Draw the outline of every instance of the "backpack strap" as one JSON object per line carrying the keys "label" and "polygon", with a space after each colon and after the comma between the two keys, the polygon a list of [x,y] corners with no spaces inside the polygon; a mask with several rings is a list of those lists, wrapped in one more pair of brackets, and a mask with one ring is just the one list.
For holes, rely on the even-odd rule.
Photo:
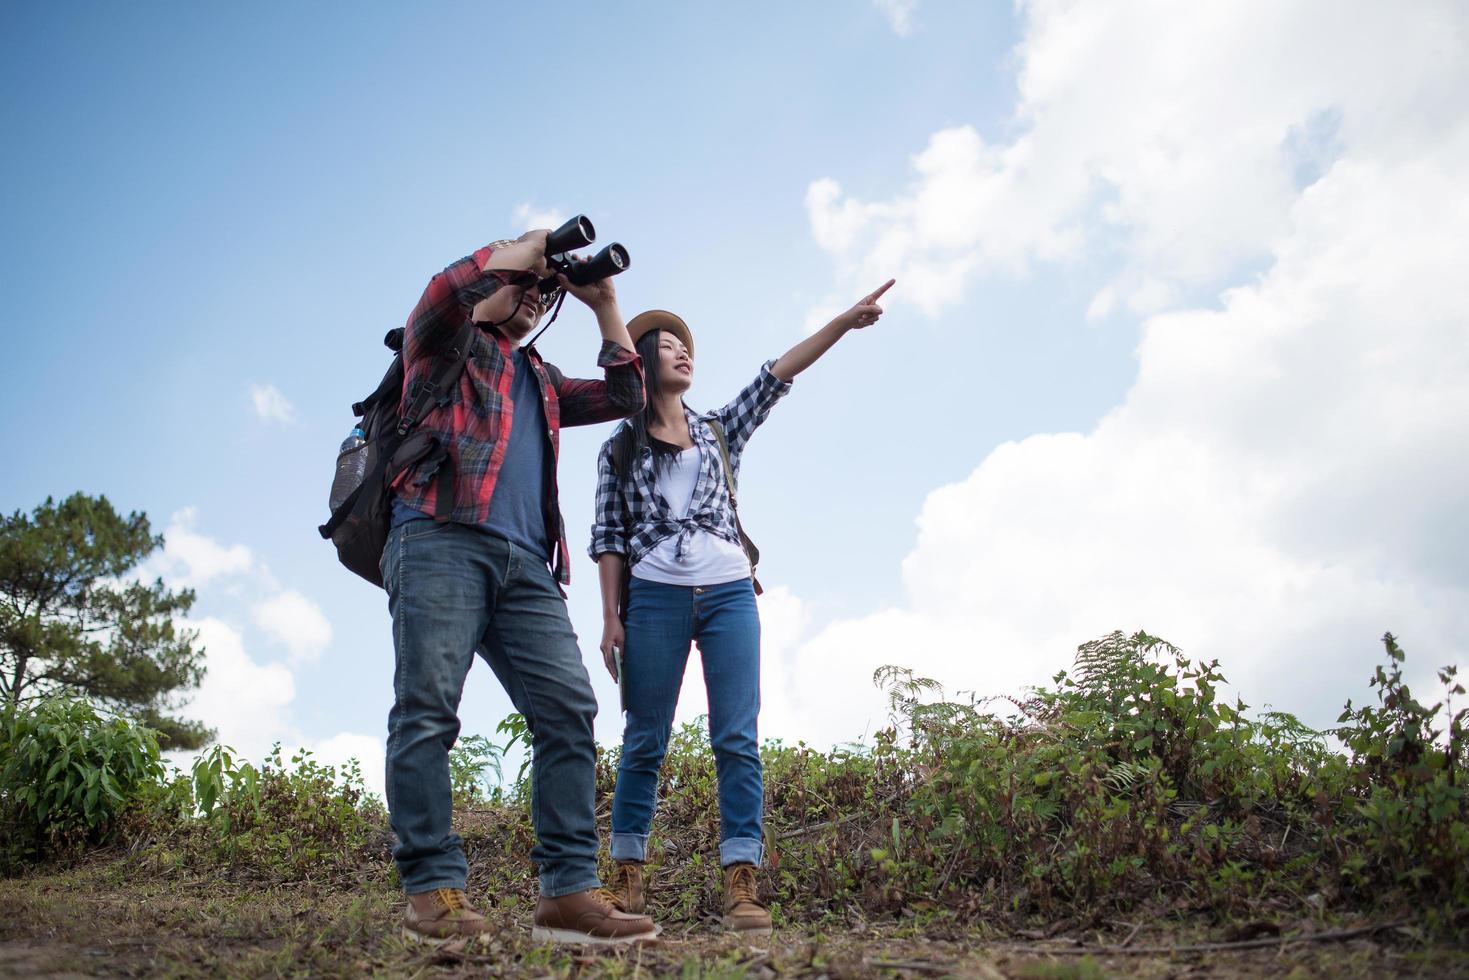
{"label": "backpack strap", "polygon": [[559,390],[564,380],[564,373],[553,363],[542,360],[540,363],[553,387]]}
{"label": "backpack strap", "polygon": [[349,519],[356,509],[358,501],[363,495],[364,489],[368,485],[368,481],[374,478],[374,473],[368,473],[361,484],[351,492],[331,515],[326,523],[318,526],[318,532],[323,539],[331,539],[337,530]]}
{"label": "backpack strap", "polygon": [[726,435],[722,424],[713,418],[704,420],[714,434],[719,446],[721,460],[729,489],[731,507],[742,546],[750,562],[753,587],[756,595],[762,594],[763,590],[755,575],[760,555],[759,550],[743,529],[738,513],[736,480],[732,469]]}
{"label": "backpack strap", "polygon": [[[471,352],[476,326],[473,321],[466,320],[457,331],[450,345],[435,354],[436,362],[428,377],[417,384],[407,408],[401,415],[395,434],[402,440],[416,426],[428,409],[431,399],[435,407],[442,407],[450,402]],[[407,466],[426,462],[431,465],[423,480],[436,479],[434,520],[441,524],[449,520],[455,504],[455,468],[447,447],[433,440],[429,454],[406,462],[391,472],[400,472]]]}
{"label": "backpack strap", "polygon": [[405,436],[421,419],[426,412],[431,398],[439,408],[448,403],[463,371],[472,347],[475,325],[473,321],[465,321],[456,334],[451,344],[436,355],[437,363],[428,377],[416,385],[406,410],[401,414],[397,432],[400,437]]}
{"label": "backpack strap", "polygon": [[438,523],[446,523],[452,515],[455,501],[454,467],[447,447],[435,439],[431,441],[431,451],[415,465],[428,464],[428,472],[417,482],[421,485],[434,480],[436,492],[433,519]]}

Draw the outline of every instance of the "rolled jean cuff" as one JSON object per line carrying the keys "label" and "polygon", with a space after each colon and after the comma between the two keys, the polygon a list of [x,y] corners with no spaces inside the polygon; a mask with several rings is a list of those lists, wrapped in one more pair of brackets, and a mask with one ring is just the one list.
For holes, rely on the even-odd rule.
{"label": "rolled jean cuff", "polygon": [[600,887],[602,883],[594,873],[590,875],[560,875],[542,873],[539,878],[540,895],[547,898],[555,898]]}
{"label": "rolled jean cuff", "polygon": [[746,838],[731,838],[720,842],[720,854],[721,866],[725,867],[739,863],[747,863],[759,866],[763,859],[763,843],[760,839]]}
{"label": "rolled jean cuff", "polygon": [[404,885],[404,894],[409,895],[422,894],[442,888],[465,890],[467,881],[463,878],[441,878],[439,879],[429,879],[427,883],[416,882],[411,885]]}
{"label": "rolled jean cuff", "polygon": [[611,858],[616,861],[628,861],[645,862],[646,856],[648,835],[644,834],[623,833],[613,832],[611,836],[610,853]]}

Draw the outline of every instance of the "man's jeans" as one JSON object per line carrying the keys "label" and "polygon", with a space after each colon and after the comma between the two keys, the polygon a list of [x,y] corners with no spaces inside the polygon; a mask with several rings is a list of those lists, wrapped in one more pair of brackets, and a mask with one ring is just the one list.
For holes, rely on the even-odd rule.
{"label": "man's jeans", "polygon": [[400,842],[393,853],[405,891],[414,894],[441,887],[464,888],[467,871],[461,838],[451,831],[451,786],[447,755],[461,729],[457,712],[465,680],[476,650],[487,661],[532,731],[532,819],[538,841],[530,856],[539,866],[541,895],[554,897],[599,886],[596,868],[598,845],[594,811],[595,753],[593,722],[597,705],[563,600],[544,561],[499,537],[472,526],[416,519],[391,530],[381,564],[392,612],[396,660],[386,759],[386,791],[392,826]]}
{"label": "man's jeans", "polygon": [[625,627],[624,678],[628,705],[622,751],[612,811],[611,857],[616,860],[644,861],[661,767],[692,641],[698,642],[709,701],[710,736],[716,763],[721,821],[720,864],[760,863],[763,855],[763,784],[758,742],[760,626],[751,579],[704,587],[666,585],[635,578],[631,579]]}

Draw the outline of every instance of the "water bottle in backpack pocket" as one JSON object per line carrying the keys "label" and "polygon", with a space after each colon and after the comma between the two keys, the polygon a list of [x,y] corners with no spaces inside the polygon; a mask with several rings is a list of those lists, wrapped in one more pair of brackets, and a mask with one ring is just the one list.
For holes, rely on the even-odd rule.
{"label": "water bottle in backpack pocket", "polygon": [[444,456],[439,475],[445,482],[436,507],[444,509],[444,520],[453,503],[453,468],[446,451],[429,433],[415,430],[424,413],[449,403],[467,361],[475,327],[467,319],[451,342],[433,355],[435,363],[424,383],[403,404],[405,371],[402,354],[404,330],[389,331],[383,342],[394,354],[390,367],[371,395],[351,407],[360,421],[340,447],[330,494],[331,518],[317,529],[321,537],[332,542],[343,565],[375,586],[383,586],[379,563],[390,526],[392,496],[389,486],[401,472],[437,452]]}
{"label": "water bottle in backpack pocket", "polygon": [[334,511],[362,484],[366,471],[368,454],[365,433],[361,427],[354,427],[349,435],[342,443],[337,458],[335,475],[332,482],[329,497],[329,510]]}

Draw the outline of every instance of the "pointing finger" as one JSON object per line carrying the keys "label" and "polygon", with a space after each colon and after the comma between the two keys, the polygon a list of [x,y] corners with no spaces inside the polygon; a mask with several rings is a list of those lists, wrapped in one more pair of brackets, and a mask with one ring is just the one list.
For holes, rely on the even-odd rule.
{"label": "pointing finger", "polygon": [[863,302],[868,305],[872,305],[890,288],[895,284],[896,279],[889,279],[888,281],[866,297]]}

